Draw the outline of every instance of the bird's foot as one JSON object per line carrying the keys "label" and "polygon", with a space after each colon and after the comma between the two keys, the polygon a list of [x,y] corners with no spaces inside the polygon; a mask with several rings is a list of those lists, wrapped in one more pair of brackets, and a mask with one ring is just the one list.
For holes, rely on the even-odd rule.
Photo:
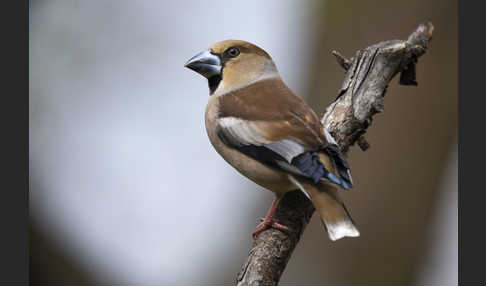
{"label": "bird's foot", "polygon": [[286,232],[292,232],[292,229],[286,226],[279,223],[272,217],[266,217],[260,219],[261,221],[252,234],[253,238],[256,239],[260,233],[267,229],[272,228],[280,230]]}

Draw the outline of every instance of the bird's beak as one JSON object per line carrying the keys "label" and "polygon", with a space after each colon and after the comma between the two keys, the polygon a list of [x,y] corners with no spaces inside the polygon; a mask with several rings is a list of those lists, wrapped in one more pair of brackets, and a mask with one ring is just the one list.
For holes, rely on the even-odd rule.
{"label": "bird's beak", "polygon": [[221,74],[222,67],[220,58],[216,55],[212,54],[208,49],[196,55],[190,59],[186,62],[185,67],[191,69],[209,79],[210,78],[217,75],[220,76]]}

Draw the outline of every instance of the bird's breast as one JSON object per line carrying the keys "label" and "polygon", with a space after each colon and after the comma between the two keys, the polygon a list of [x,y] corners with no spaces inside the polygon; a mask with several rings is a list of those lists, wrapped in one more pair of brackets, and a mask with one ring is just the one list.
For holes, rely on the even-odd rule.
{"label": "bird's breast", "polygon": [[265,165],[233,148],[228,147],[220,138],[217,133],[218,129],[219,107],[219,96],[212,96],[209,100],[205,113],[205,124],[207,133],[211,143],[215,149],[224,159],[227,162],[242,174],[259,185],[276,193],[283,193],[295,189],[295,187],[284,172],[275,169]]}

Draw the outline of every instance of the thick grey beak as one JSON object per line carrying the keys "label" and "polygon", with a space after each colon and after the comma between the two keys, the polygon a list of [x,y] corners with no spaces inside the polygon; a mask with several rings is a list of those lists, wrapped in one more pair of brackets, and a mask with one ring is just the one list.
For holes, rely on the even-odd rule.
{"label": "thick grey beak", "polygon": [[209,79],[210,78],[216,75],[221,75],[221,68],[222,70],[221,62],[218,56],[213,54],[208,50],[206,50],[196,55],[190,59],[186,62],[185,67],[191,69]]}

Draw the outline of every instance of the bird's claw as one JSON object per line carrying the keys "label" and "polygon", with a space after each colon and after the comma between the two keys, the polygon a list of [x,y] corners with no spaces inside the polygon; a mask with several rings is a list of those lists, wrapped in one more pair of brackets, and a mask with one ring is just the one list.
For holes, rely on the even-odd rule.
{"label": "bird's claw", "polygon": [[260,218],[260,222],[261,221],[252,234],[253,238],[256,239],[260,233],[270,228],[272,228],[280,230],[284,232],[292,232],[292,229],[282,224],[278,223],[275,219],[271,218]]}

